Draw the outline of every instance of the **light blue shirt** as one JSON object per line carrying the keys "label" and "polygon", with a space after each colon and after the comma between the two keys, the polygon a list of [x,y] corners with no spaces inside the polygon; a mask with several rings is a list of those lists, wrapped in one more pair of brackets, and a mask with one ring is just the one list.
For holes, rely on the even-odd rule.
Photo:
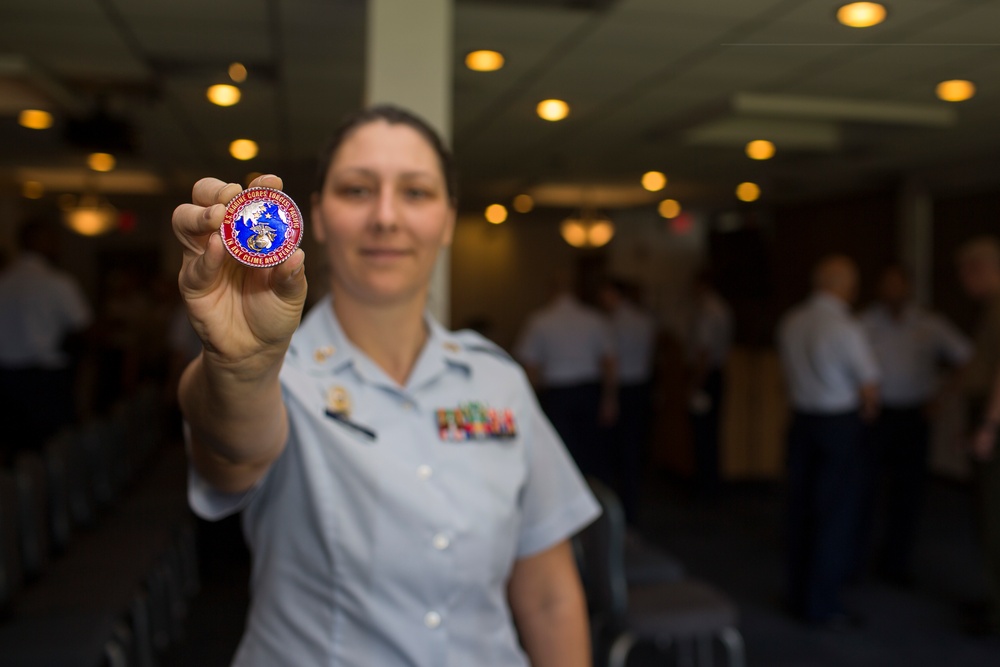
{"label": "light blue shirt", "polygon": [[70,362],[62,347],[66,336],[84,329],[92,322],[92,314],[81,291],[69,274],[55,269],[39,254],[24,251],[0,276],[0,366],[7,368],[32,368],[63,369]]}
{"label": "light blue shirt", "polygon": [[696,356],[706,355],[709,367],[713,370],[724,368],[728,360],[733,336],[733,326],[731,310],[724,300],[715,292],[708,292],[697,299],[692,325],[691,339],[691,350]]}
{"label": "light blue shirt", "polygon": [[847,305],[832,295],[818,292],[808,301],[792,310],[781,323],[779,330],[779,348],[792,404],[798,410],[811,413],[830,414],[849,412],[860,408],[860,390],[863,385],[878,382],[879,372],[872,351],[860,324],[851,314]]}
{"label": "light blue shirt", "polygon": [[517,359],[526,365],[539,367],[544,387],[561,387],[600,382],[602,377],[602,359],[615,357],[614,341],[609,323],[600,312],[583,304],[572,295],[563,295],[548,306],[531,316],[515,348]]}
{"label": "light blue shirt", "polygon": [[883,404],[889,407],[912,407],[921,405],[932,397],[937,388],[940,364],[944,362],[954,366],[964,365],[972,355],[972,345],[958,330],[943,318],[914,306],[906,307],[897,319],[883,305],[875,305],[864,313],[862,322],[881,370],[880,390]]}
{"label": "light blue shirt", "polygon": [[616,355],[618,360],[618,379],[620,384],[628,386],[646,383],[652,376],[656,337],[656,328],[652,317],[630,303],[623,301],[610,316],[610,323],[614,338]]}
{"label": "light blue shirt", "polygon": [[[518,642],[505,590],[515,560],[541,552],[576,533],[600,511],[549,422],[545,419],[521,369],[492,344],[474,333],[450,333],[428,318],[430,336],[405,387],[400,387],[344,337],[328,298],[311,310],[293,339],[280,375],[291,429],[288,445],[261,482],[247,494],[229,495],[214,491],[192,470],[189,491],[191,507],[201,516],[212,520],[243,509],[243,528],[253,553],[252,602],[245,632],[233,664],[240,666],[309,665],[332,667],[466,667],[473,665],[524,667],[529,664]],[[439,432],[437,410],[458,408],[471,400],[513,413],[516,438],[451,441]],[[333,407],[340,411],[338,419],[325,414]]]}

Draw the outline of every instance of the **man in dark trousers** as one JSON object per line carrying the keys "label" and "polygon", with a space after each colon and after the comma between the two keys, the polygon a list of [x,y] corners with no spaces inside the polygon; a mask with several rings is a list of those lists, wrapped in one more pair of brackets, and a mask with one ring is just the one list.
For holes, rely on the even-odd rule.
{"label": "man in dark trousers", "polygon": [[730,307],[714,289],[710,273],[702,270],[695,278],[693,285],[693,308],[687,344],[687,352],[691,381],[689,412],[694,444],[696,492],[705,500],[713,500],[720,490],[720,427],[725,389],[725,372],[733,337],[733,320]]}
{"label": "man in dark trousers", "polygon": [[982,237],[965,243],[958,253],[958,266],[960,278],[967,293],[982,304],[983,310],[975,338],[975,352],[963,376],[970,428],[970,451],[978,506],[979,524],[989,583],[989,606],[985,617],[976,621],[970,629],[977,634],[1000,635],[1000,450],[997,443],[1000,430],[1000,242],[994,237]]}
{"label": "man in dark trousers", "polygon": [[0,404],[10,417],[2,442],[6,443],[0,457],[13,458],[19,450],[37,450],[59,429],[75,419],[74,383],[75,363],[82,347],[83,333],[91,323],[91,312],[77,283],[70,275],[54,267],[58,244],[58,230],[51,222],[32,221],[23,225],[19,232],[19,254],[0,274]]}
{"label": "man in dark trousers", "polygon": [[814,292],[811,298],[788,314],[780,325],[779,342],[781,357],[793,409],[788,444],[790,522],[788,535],[790,595],[791,610],[808,624],[841,629],[858,623],[845,609],[840,596],[855,561],[861,486],[860,470],[865,439],[865,421],[874,418],[878,404],[878,368],[861,326],[850,312],[856,293],[858,280],[855,262],[844,256],[831,256],[818,263],[813,276]]}
{"label": "man in dark trousers", "polygon": [[627,521],[636,524],[640,495],[639,490],[642,474],[642,460],[650,424],[652,408],[651,392],[656,340],[656,325],[651,315],[629,298],[630,286],[620,279],[606,279],[599,290],[599,300],[609,319],[618,361],[619,399],[619,414],[617,422],[610,430],[610,445],[615,473],[615,490],[621,498]]}
{"label": "man in dark trousers", "polygon": [[[863,314],[862,323],[870,341],[881,372],[880,392],[881,410],[873,432],[870,477],[864,522],[873,514],[878,496],[884,496],[885,520],[876,560],[877,573],[892,585],[906,586],[912,584],[912,554],[923,500],[930,440],[930,416],[941,390],[949,383],[941,383],[943,367],[958,369],[968,362],[972,350],[969,341],[946,319],[913,303],[910,276],[902,266],[894,265],[886,268],[880,277],[877,302]],[[866,552],[870,539],[871,525],[866,525],[860,543]]]}
{"label": "man in dark trousers", "polygon": [[610,485],[612,481],[610,447],[603,436],[618,417],[618,367],[613,337],[609,323],[599,311],[582,303],[575,294],[572,275],[565,271],[557,276],[550,302],[529,318],[515,348],[515,356],[523,365],[530,381],[537,391],[542,408],[583,473],[596,476]]}

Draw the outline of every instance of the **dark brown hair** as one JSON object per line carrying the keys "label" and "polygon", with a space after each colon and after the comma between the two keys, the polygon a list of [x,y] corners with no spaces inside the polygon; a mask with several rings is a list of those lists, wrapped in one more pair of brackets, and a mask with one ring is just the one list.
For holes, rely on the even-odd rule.
{"label": "dark brown hair", "polygon": [[438,158],[440,168],[445,182],[447,195],[453,206],[457,201],[457,179],[453,156],[438,133],[424,120],[411,112],[396,106],[384,104],[366,108],[356,112],[345,118],[335,131],[319,156],[315,191],[321,193],[330,167],[337,152],[345,140],[351,136],[357,129],[372,122],[383,121],[391,125],[405,125],[413,129],[421,135],[433,149]]}

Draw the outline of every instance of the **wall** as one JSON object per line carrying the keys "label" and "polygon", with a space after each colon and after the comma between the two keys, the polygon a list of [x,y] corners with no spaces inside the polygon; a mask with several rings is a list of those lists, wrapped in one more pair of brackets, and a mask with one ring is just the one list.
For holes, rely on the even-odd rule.
{"label": "wall", "polygon": [[494,340],[507,348],[513,344],[520,328],[531,312],[546,303],[556,272],[583,266],[592,271],[604,270],[629,279],[642,286],[646,303],[656,314],[661,326],[672,330],[680,327],[689,276],[702,260],[703,234],[697,224],[685,235],[672,235],[664,221],[652,211],[636,210],[614,212],[616,235],[608,245],[598,250],[578,250],[565,243],[558,232],[564,212],[538,211],[523,215],[514,215],[504,224],[490,225],[479,214],[460,217],[457,225],[452,254],[452,324],[460,328],[473,319],[486,318],[492,322]]}

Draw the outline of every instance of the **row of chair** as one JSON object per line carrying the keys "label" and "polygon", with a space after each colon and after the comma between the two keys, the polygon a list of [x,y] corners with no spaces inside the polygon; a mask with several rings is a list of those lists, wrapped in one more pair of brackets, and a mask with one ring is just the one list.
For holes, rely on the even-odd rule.
{"label": "row of chair", "polygon": [[111,415],[59,435],[40,452],[21,453],[10,470],[0,471],[0,665],[64,665],[68,667],[151,667],[154,655],[177,637],[187,598],[197,589],[197,566],[193,531],[183,500],[183,451],[163,449],[158,391],[147,386],[117,406]]}
{"label": "row of chair", "polygon": [[722,656],[729,667],[743,667],[745,662],[742,636],[738,629],[739,617],[737,607],[727,596],[710,585],[687,575],[682,565],[670,555],[647,544],[627,530],[622,506],[614,492],[597,480],[590,479],[590,486],[602,509],[602,515],[575,538],[574,545],[588,600],[596,666],[625,667],[634,648],[642,642],[654,645],[666,663],[686,667],[693,665],[711,667],[716,664],[716,645],[724,649]]}

